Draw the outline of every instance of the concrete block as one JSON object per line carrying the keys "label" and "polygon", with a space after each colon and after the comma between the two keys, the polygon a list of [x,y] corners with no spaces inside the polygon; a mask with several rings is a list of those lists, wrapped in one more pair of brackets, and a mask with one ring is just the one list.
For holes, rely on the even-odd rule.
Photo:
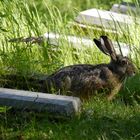
{"label": "concrete block", "polygon": [[[83,47],[81,46],[91,47],[95,46],[94,42],[92,42],[94,41],[88,38],[84,38],[73,36],[66,36],[58,34],[52,33],[45,33],[44,36],[45,40],[46,38],[48,42],[49,40],[49,44],[51,44],[59,46],[59,40],[63,38],[65,40],[69,43],[73,45],[75,47]],[[130,52],[129,45],[122,42],[117,42],[113,41],[113,44],[117,53],[120,54],[120,52],[119,45],[121,48],[122,53],[124,56],[128,56]]]}
{"label": "concrete block", "polygon": [[140,13],[140,9],[136,7],[133,3],[128,3],[124,2],[120,4],[114,4],[110,10],[110,11],[119,13],[126,14],[132,13],[139,14]]}
{"label": "concrete block", "polygon": [[37,111],[42,112],[47,112],[52,115],[60,116],[69,117],[73,116],[80,112],[81,106],[81,102],[79,98],[75,97],[65,96],[59,95],[49,94],[34,92],[19,90],[12,89],[0,88],[0,106],[10,106],[16,109],[24,110],[25,109]]}
{"label": "concrete block", "polygon": [[[95,8],[84,11],[80,12],[78,16],[75,19],[76,22],[81,23],[87,25],[94,25],[102,27],[100,28],[105,28],[106,30],[106,28],[115,30],[118,29],[118,30],[124,28],[128,28],[128,25],[130,25],[134,24],[134,18],[134,17],[127,15],[114,12],[104,10],[94,9]],[[138,20],[139,19],[135,20],[135,22],[138,21],[136,22],[140,21]]]}

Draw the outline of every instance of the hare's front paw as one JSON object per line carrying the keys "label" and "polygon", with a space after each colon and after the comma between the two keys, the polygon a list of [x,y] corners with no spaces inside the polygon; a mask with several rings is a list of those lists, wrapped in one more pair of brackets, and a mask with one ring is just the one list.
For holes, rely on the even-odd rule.
{"label": "hare's front paw", "polygon": [[109,101],[112,101],[115,97],[117,93],[118,93],[121,88],[122,84],[120,82],[111,92],[107,97],[108,102]]}

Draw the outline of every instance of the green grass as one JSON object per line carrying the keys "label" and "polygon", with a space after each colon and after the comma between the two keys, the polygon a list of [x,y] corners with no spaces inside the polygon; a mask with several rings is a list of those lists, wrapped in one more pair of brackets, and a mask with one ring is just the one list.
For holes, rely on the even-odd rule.
{"label": "green grass", "polygon": [[[79,63],[99,63],[99,58],[102,62],[102,58],[97,55],[92,55],[96,51],[91,49],[85,50],[85,48],[81,49],[75,49],[69,48],[70,44],[66,43],[63,39],[59,41],[60,46],[59,47],[47,45],[47,43],[41,46],[21,43],[10,43],[6,40],[13,38],[24,37],[35,36],[39,36],[47,32],[54,32],[62,34],[69,34],[73,35],[77,34],[76,32],[80,32],[80,36],[84,36],[84,32],[80,29],[76,31],[71,27],[68,27],[69,15],[68,17],[66,12],[64,17],[63,14],[56,6],[48,3],[42,4],[46,6],[43,12],[39,6],[34,3],[31,6],[29,3],[13,1],[9,2],[8,1],[1,2],[1,30],[2,31],[0,35],[2,41],[0,49],[1,57],[1,62],[0,60],[1,65],[4,69],[2,69],[1,68],[1,73],[6,72],[4,68],[9,72],[13,72],[20,73],[26,75],[27,73],[42,72],[49,73],[53,71],[59,67],[70,64]],[[93,38],[95,35],[89,30],[88,35]],[[70,19],[73,20],[72,14]],[[99,36],[97,32],[95,36]],[[40,8],[40,11],[36,7]],[[77,12],[75,12],[76,17]],[[75,10],[70,9],[73,11]]]}
{"label": "green grass", "polygon": [[21,136],[25,139],[39,139],[37,140],[43,139],[62,140],[64,139],[69,140],[73,140],[77,139],[86,140],[92,139],[97,140],[112,140],[124,139],[127,140],[138,140],[140,137],[140,131],[139,133],[140,127],[139,125],[140,121],[140,107],[138,106],[133,107],[127,106],[118,102],[112,103],[97,99],[93,99],[92,102],[85,104],[85,106],[82,114],[70,120],[58,120],[50,119],[44,114],[24,113],[9,114],[7,113],[1,114],[0,118],[1,130],[1,139],[16,139],[16,138]]}
{"label": "green grass", "polygon": [[[0,74],[18,73],[24,76],[36,73],[50,74],[57,69],[67,65],[79,63],[84,63],[97,64],[103,62],[108,62],[109,58],[101,53],[97,48],[87,48],[82,45],[82,49],[74,48],[62,38],[59,42],[59,47],[45,43],[40,45],[35,44],[17,43],[11,43],[7,41],[12,38],[35,36],[39,36],[47,32],[55,32],[64,35],[74,35],[82,37],[87,37],[91,38],[98,37],[103,33],[100,32],[87,30],[86,34],[79,28],[76,30],[68,25],[69,22],[74,20],[74,17],[82,10],[94,7],[102,9],[110,9],[111,5],[118,2],[117,0],[97,0],[99,1],[91,0],[66,0],[68,1],[60,0],[45,0],[35,1],[31,0],[29,1],[25,0],[21,1],[15,0],[0,0],[0,39],[1,37],[0,46]],[[140,139],[140,125],[139,127],[140,119],[140,101],[139,96],[140,90],[139,86],[140,80],[139,72],[135,77],[126,80],[123,88],[117,98],[112,102],[107,102],[100,98],[94,98],[90,101],[83,104],[83,113],[70,120],[60,120],[50,119],[47,114],[41,113],[40,114],[31,112],[16,112],[16,114],[9,112],[4,108],[0,108],[0,139],[13,139],[13,140],[22,138],[25,139],[49,139],[60,140],[65,139],[72,140],[79,139],[84,140],[88,139],[107,140],[116,139],[133,140]],[[140,52],[139,45],[140,39],[139,35],[140,31],[139,25],[134,25],[133,27],[124,29],[120,28],[123,33],[118,36],[109,34],[109,38],[132,44],[131,45],[135,48],[132,47],[133,53],[132,59],[138,68],[140,67],[140,60],[139,62]]]}

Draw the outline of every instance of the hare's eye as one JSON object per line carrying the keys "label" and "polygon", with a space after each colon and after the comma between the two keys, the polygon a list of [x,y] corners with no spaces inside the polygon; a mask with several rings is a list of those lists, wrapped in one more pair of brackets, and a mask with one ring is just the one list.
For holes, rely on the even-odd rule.
{"label": "hare's eye", "polygon": [[127,65],[128,63],[129,62],[125,59],[124,58],[121,62],[122,65]]}

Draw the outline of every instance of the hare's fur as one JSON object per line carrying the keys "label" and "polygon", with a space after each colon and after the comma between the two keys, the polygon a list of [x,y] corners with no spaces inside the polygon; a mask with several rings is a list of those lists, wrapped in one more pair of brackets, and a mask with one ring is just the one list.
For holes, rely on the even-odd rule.
{"label": "hare's fur", "polygon": [[72,95],[77,96],[83,99],[87,99],[88,98],[96,93],[96,91],[103,91],[107,92],[107,94],[108,100],[112,100],[116,94],[120,89],[122,84],[122,82],[125,77],[133,75],[135,72],[135,67],[128,57],[124,57],[121,55],[117,55],[110,39],[106,36],[101,36],[99,40],[95,39],[94,40],[95,43],[100,50],[105,54],[110,56],[111,60],[112,61],[108,64],[101,64],[95,65],[85,64],[73,65],[65,67],[57,71],[51,75],[47,77],[47,78],[43,83],[43,91],[46,92],[52,92],[52,91],[60,93],[65,93],[69,95]]}

